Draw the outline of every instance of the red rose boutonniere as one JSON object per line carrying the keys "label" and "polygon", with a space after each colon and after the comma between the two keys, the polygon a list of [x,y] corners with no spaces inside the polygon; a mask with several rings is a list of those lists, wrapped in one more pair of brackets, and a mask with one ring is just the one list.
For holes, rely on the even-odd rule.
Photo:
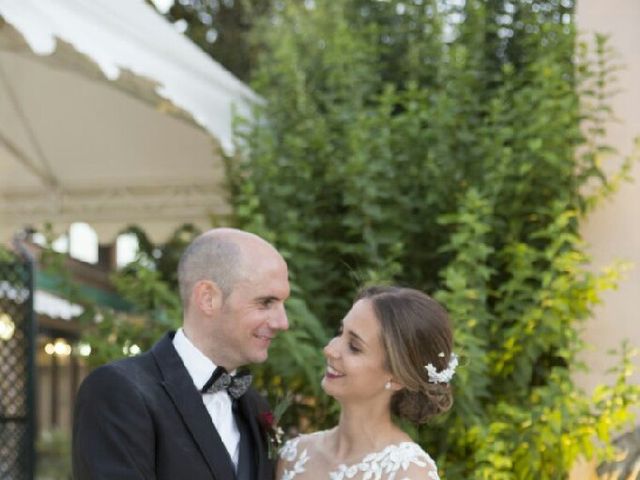
{"label": "red rose boutonniere", "polygon": [[268,446],[268,455],[269,459],[275,459],[282,444],[284,439],[284,431],[279,425],[279,421],[282,415],[291,403],[291,398],[289,394],[285,399],[279,402],[273,411],[267,411],[260,413],[258,420],[266,437]]}

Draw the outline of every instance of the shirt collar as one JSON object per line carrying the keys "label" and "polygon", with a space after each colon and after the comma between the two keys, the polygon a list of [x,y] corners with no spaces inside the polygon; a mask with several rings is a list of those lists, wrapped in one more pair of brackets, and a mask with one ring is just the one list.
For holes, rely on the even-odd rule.
{"label": "shirt collar", "polygon": [[182,328],[177,330],[173,340],[173,344],[178,354],[181,358],[194,384],[198,390],[201,390],[214,372],[216,365],[197,348],[186,336]]}

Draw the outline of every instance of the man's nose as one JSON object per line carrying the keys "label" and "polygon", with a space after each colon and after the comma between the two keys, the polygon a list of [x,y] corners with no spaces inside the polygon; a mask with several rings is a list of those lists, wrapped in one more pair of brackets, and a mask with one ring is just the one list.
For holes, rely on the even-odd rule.
{"label": "man's nose", "polygon": [[289,328],[289,324],[288,319],[284,305],[281,305],[276,313],[270,322],[270,326],[275,330],[286,330]]}

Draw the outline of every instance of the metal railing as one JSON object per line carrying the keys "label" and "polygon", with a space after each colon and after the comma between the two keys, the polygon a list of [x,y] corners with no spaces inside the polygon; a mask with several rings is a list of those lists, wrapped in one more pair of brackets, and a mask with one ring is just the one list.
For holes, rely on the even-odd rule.
{"label": "metal railing", "polygon": [[3,255],[0,259],[0,480],[33,480],[35,472],[35,350],[36,323],[33,306],[34,278],[34,268],[33,261],[26,251],[18,247],[21,255]]}

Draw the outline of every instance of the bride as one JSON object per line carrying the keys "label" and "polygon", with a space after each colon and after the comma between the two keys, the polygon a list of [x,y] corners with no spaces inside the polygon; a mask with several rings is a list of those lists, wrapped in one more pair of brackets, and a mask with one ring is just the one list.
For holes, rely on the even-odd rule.
{"label": "bride", "polygon": [[302,480],[307,479],[352,480],[439,480],[436,464],[427,453],[394,423],[393,416],[402,417],[419,424],[449,409],[452,403],[450,381],[457,365],[457,357],[452,352],[453,336],[447,313],[438,303],[423,293],[413,289],[394,287],[369,287],[362,291],[343,321],[340,333],[323,349],[327,364],[322,383],[323,389],[341,404],[341,412],[338,425],[332,429],[301,436],[288,441],[281,450],[276,476],[280,480]]}

